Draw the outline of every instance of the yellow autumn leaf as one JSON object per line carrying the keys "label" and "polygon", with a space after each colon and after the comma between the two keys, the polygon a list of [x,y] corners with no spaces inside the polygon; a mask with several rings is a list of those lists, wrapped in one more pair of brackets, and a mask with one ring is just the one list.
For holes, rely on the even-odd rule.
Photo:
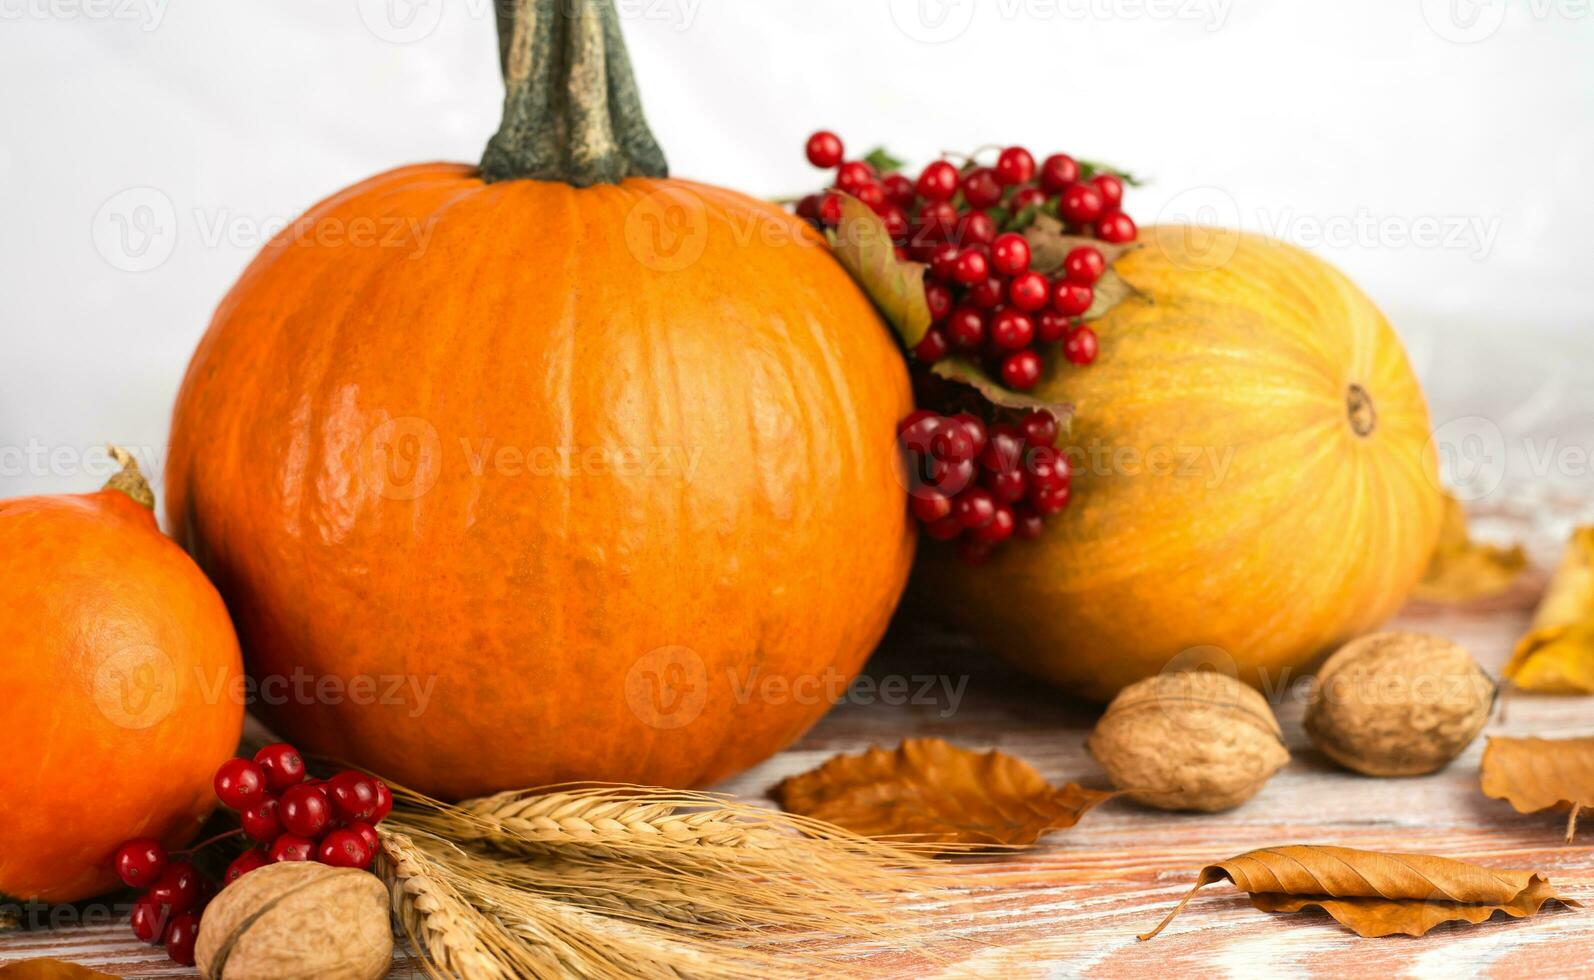
{"label": "yellow autumn leaf", "polygon": [[1204,868],[1191,892],[1152,931],[1138,937],[1146,941],[1158,935],[1204,886],[1225,879],[1249,894],[1254,906],[1265,912],[1292,913],[1315,907],[1321,909],[1363,938],[1400,934],[1419,936],[1446,922],[1482,923],[1499,911],[1518,918],[1536,915],[1545,903],[1555,901],[1572,907],[1579,904],[1561,897],[1544,877],[1536,872],[1496,870],[1436,856],[1373,852],[1333,846],[1293,845],[1256,850]]}
{"label": "yellow autumn leaf", "polygon": [[835,824],[862,836],[949,845],[949,849],[1032,845],[1044,832],[1074,826],[1084,814],[1116,793],[1087,789],[1072,783],[1056,788],[1024,761],[995,751],[980,754],[937,739],[910,739],[893,752],[874,747],[860,755],[837,755],[813,771],[784,779],[771,794],[786,810]]}
{"label": "yellow autumn leaf", "polygon": [[1575,529],[1562,560],[1531,623],[1528,634],[1519,641],[1503,674],[1520,689],[1540,693],[1571,694],[1594,694],[1594,525]]}
{"label": "yellow autumn leaf", "polygon": [[1480,767],[1480,785],[1486,796],[1507,801],[1520,813],[1534,813],[1552,809],[1571,811],[1567,828],[1567,842],[1573,839],[1581,810],[1594,810],[1594,737],[1560,739],[1490,737]]}
{"label": "yellow autumn leaf", "polygon": [[1475,541],[1470,537],[1464,506],[1453,496],[1445,494],[1446,505],[1439,541],[1426,573],[1412,593],[1414,598],[1438,603],[1464,603],[1493,597],[1508,591],[1527,567],[1526,555],[1520,545],[1505,548]]}

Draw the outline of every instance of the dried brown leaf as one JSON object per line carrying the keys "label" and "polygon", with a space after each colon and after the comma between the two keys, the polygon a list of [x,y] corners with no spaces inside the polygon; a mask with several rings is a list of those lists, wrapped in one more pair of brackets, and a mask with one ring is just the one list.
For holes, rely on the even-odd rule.
{"label": "dried brown leaf", "polygon": [[1518,688],[1539,693],[1570,694],[1594,694],[1594,525],[1575,529],[1562,560],[1531,623],[1529,633],[1519,641],[1503,673]]}
{"label": "dried brown leaf", "polygon": [[1261,911],[1291,913],[1311,907],[1321,908],[1361,937],[1375,937],[1399,934],[1421,936],[1443,922],[1481,923],[1500,911],[1517,918],[1535,915],[1549,900],[1576,907],[1577,903],[1558,896],[1546,878],[1536,872],[1495,870],[1445,858],[1423,855],[1372,852],[1332,846],[1294,845],[1256,850],[1203,869],[1194,888],[1154,930],[1138,937],[1145,941],[1158,935],[1203,886],[1226,879],[1250,895],[1253,905]]}
{"label": "dried brown leaf", "polygon": [[1117,794],[1067,784],[1056,788],[1024,761],[995,751],[982,754],[953,746],[942,739],[910,739],[893,752],[874,747],[860,755],[837,755],[813,771],[784,779],[771,794],[787,810],[840,826],[866,837],[901,839],[959,847],[1028,846],[1050,830],[1072,827],[1092,808]]}
{"label": "dried brown leaf", "polygon": [[1571,810],[1566,835],[1569,843],[1573,838],[1580,810],[1594,809],[1594,737],[1553,740],[1538,738],[1491,737],[1487,743],[1480,770],[1480,782],[1483,793],[1491,798],[1507,800],[1519,813],[1535,813],[1547,810]]}
{"label": "dried brown leaf", "polygon": [[930,369],[935,376],[973,388],[986,402],[999,407],[1014,410],[1042,410],[1048,412],[1058,421],[1059,438],[1070,431],[1074,407],[1069,403],[1051,401],[1019,393],[1007,388],[974,363],[964,358],[954,357],[936,362]]}
{"label": "dried brown leaf", "polygon": [[1446,507],[1439,540],[1425,576],[1412,593],[1414,598],[1440,603],[1464,603],[1490,598],[1508,591],[1527,567],[1527,558],[1520,544],[1507,548],[1474,541],[1470,538],[1464,504],[1446,493]]}
{"label": "dried brown leaf", "polygon": [[1092,238],[1068,234],[1064,224],[1057,218],[1042,212],[1035,215],[1034,220],[1023,231],[1031,249],[1031,269],[1046,275],[1051,275],[1060,269],[1067,254],[1076,247],[1090,245],[1101,251],[1109,267],[1130,250],[1140,246],[1136,243],[1109,243]]}
{"label": "dried brown leaf", "polygon": [[907,347],[911,349],[921,341],[931,325],[931,315],[924,292],[924,264],[898,260],[893,241],[883,221],[869,206],[849,195],[841,194],[841,219],[837,227],[827,232],[833,254],[870,298]]}

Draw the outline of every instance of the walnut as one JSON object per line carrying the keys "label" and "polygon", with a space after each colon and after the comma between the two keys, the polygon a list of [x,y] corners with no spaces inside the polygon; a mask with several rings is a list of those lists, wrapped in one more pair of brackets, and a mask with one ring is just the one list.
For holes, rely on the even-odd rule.
{"label": "walnut", "polygon": [[1384,633],[1366,636],[1341,648],[1323,664],[1312,686],[1305,727],[1319,749],[1346,768],[1371,776],[1410,776],[1431,773],[1444,767],[1471,743],[1486,724],[1498,687],[1464,648],[1440,637],[1409,633]]}
{"label": "walnut", "polygon": [[286,977],[315,977],[319,980],[373,980],[386,976],[393,964],[388,892],[380,880],[368,872],[350,868],[336,868],[313,862],[282,862],[253,870],[223,889],[204,911],[196,944],[196,966],[207,980],[265,980]]}
{"label": "walnut", "polygon": [[1137,683],[1119,692],[1090,736],[1088,748],[1114,784],[1137,802],[1162,809],[1213,811],[1231,809],[1253,797],[1267,780],[1290,760],[1279,725],[1268,703],[1255,690],[1225,674],[1205,671],[1161,674]]}

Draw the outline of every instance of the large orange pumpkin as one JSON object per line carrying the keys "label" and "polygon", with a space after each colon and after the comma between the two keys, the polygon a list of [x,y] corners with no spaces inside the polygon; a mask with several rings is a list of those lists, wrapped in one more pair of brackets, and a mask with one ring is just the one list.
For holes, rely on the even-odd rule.
{"label": "large orange pumpkin", "polygon": [[1438,534],[1442,505],[1426,406],[1399,340],[1371,301],[1334,268],[1296,248],[1254,235],[1161,226],[1142,232],[1141,245],[1114,266],[1135,291],[1096,325],[1101,354],[1090,368],[1056,370],[1037,393],[1078,409],[1068,443],[1075,468],[1072,503],[1036,541],[1007,546],[987,565],[969,569],[938,553],[925,564],[923,590],[936,598],[991,648],[1041,677],[1098,700],[1177,661],[1233,669],[1252,683],[1280,686],[1317,655],[1378,624],[1399,607],[1426,567]]}
{"label": "large orange pumpkin", "polygon": [[237,748],[243,715],[239,645],[220,596],[181,548],[158,531],[145,483],[132,463],[102,491],[86,495],[0,500],[0,689],[6,698],[5,723],[12,744],[0,769],[0,894],[63,903],[118,887],[110,859],[119,843],[136,836],[155,837],[173,849],[189,842],[213,807],[212,774]]}
{"label": "large orange pumpkin", "polygon": [[482,166],[423,164],[380,175],[323,201],[266,248],[219,307],[178,396],[167,476],[170,521],[232,606],[266,721],[305,750],[351,759],[422,791],[452,797],[571,779],[702,785],[760,761],[794,739],[823,713],[875,646],[905,582],[914,549],[892,451],[895,421],[912,408],[905,365],[884,324],[812,230],[777,208],[731,191],[669,178],[641,116],[609,3],[501,5],[508,96],[504,124]]}

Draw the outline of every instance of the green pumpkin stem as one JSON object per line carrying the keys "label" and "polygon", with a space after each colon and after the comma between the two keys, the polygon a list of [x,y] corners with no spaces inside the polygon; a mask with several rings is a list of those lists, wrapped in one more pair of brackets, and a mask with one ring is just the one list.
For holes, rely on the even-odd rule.
{"label": "green pumpkin stem", "polygon": [[113,490],[121,492],[145,507],[153,509],[155,501],[152,489],[131,454],[118,446],[112,445],[107,448],[111,456],[122,468],[103,485],[102,490]]}
{"label": "green pumpkin stem", "polygon": [[647,124],[612,0],[496,0],[501,62],[506,91],[502,124],[486,149],[480,170],[487,183],[516,179],[559,181],[580,187],[619,182],[628,177],[667,177],[667,163]]}

